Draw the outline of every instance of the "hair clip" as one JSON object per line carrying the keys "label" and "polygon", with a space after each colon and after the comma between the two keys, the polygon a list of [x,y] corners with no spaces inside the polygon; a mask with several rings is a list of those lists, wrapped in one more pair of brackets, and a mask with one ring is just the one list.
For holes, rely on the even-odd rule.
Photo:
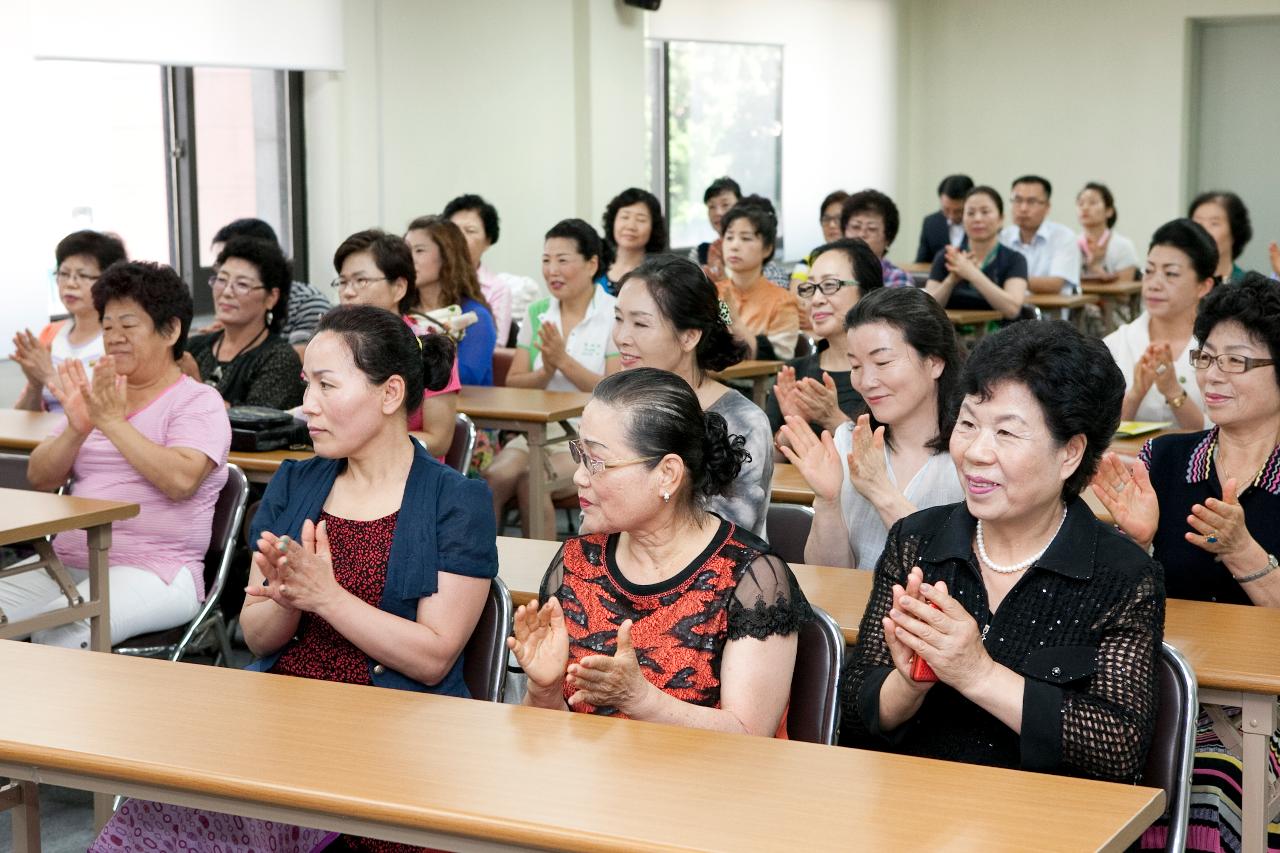
{"label": "hair clip", "polygon": [[732,327],[732,316],[728,304],[723,300],[718,300],[719,320],[727,327]]}

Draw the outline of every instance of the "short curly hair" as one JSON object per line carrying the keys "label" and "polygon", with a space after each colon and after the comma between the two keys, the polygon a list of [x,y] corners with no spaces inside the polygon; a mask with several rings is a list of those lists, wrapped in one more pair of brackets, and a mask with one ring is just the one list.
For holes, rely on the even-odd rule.
{"label": "short curly hair", "polygon": [[475,211],[480,218],[488,240],[491,246],[497,244],[500,232],[499,223],[499,218],[496,208],[482,197],[475,194],[465,194],[448,201],[441,215],[446,219],[451,219],[455,213],[467,211]]}
{"label": "short curly hair", "polygon": [[602,219],[604,240],[610,251],[616,254],[617,244],[613,232],[616,217],[621,209],[638,203],[644,203],[649,211],[651,222],[651,230],[650,237],[645,247],[645,254],[653,254],[665,251],[667,240],[667,228],[659,200],[652,193],[632,186],[614,197],[607,206]]}
{"label": "short curly hair", "polygon": [[900,216],[897,206],[889,196],[875,189],[866,189],[849,196],[844,202],[841,212],[841,227],[842,233],[853,215],[868,212],[879,214],[883,219],[887,246],[891,245],[896,238],[900,225]]}
{"label": "short curly hair", "polygon": [[60,266],[67,258],[79,255],[86,255],[94,258],[98,264],[99,271],[103,272],[112,265],[126,259],[126,250],[121,240],[113,235],[91,230],[81,230],[67,235],[57,245],[55,251],[56,264]]}
{"label": "short curly hair", "polygon": [[989,400],[995,387],[1007,381],[1025,385],[1038,402],[1052,437],[1060,446],[1076,435],[1083,435],[1087,444],[1077,469],[1063,482],[1061,497],[1067,502],[1077,497],[1092,477],[1119,424],[1126,380],[1102,340],[1086,336],[1061,319],[1015,323],[982,339],[967,360],[961,381],[961,394]]}
{"label": "short curly hair", "polygon": [[1250,337],[1267,346],[1271,359],[1278,364],[1272,368],[1276,381],[1280,386],[1280,286],[1260,273],[1249,271],[1240,281],[1217,286],[1199,302],[1193,329],[1193,335],[1199,346],[1203,345],[1215,327],[1222,322],[1235,322],[1241,325]]}
{"label": "short curly hair", "polygon": [[1225,209],[1232,237],[1232,260],[1238,259],[1253,236],[1253,231],[1249,212],[1241,197],[1234,192],[1215,190],[1202,193],[1195,197],[1188,208],[1188,218],[1192,218],[1198,208],[1207,203],[1217,203]]}
{"label": "short curly hair", "polygon": [[111,301],[133,300],[148,314],[158,334],[176,322],[179,326],[179,334],[171,349],[175,363],[180,359],[184,351],[193,316],[193,303],[188,287],[170,266],[150,262],[134,261],[114,264],[104,272],[92,288],[93,303],[101,322],[106,307]]}
{"label": "short curly hair", "polygon": [[226,241],[216,260],[219,267],[231,258],[243,260],[254,266],[264,287],[278,292],[277,302],[271,310],[272,318],[269,328],[272,334],[281,334],[287,318],[287,309],[292,280],[292,266],[286,258],[277,242],[246,236],[234,236]]}

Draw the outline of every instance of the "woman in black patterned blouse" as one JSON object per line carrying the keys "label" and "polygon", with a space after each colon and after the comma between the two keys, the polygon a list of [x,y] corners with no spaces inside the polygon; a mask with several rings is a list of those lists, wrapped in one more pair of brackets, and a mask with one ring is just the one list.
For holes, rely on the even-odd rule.
{"label": "woman in black patterned blouse", "polygon": [[[968,361],[961,387],[964,393],[949,447],[967,497],[964,503],[918,511],[894,525],[877,568],[873,590],[845,676],[843,741],[917,755],[1006,767],[1132,781],[1141,775],[1155,722],[1157,687],[1155,667],[1162,637],[1164,598],[1161,568],[1130,540],[1098,521],[1079,497],[1118,423],[1125,381],[1105,347],[1060,321],[1016,324],[984,339]],[[921,672],[916,656],[933,671]]]}

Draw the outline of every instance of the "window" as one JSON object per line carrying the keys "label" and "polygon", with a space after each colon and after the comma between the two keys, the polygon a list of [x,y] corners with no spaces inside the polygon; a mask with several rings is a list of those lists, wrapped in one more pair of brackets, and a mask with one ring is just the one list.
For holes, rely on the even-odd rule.
{"label": "window", "polygon": [[702,197],[705,188],[715,179],[726,174],[737,180],[746,194],[756,193],[770,198],[777,206],[781,192],[781,103],[782,47],[773,45],[651,40],[646,51],[648,91],[649,172],[654,193],[665,200],[672,248],[687,248],[713,238]]}

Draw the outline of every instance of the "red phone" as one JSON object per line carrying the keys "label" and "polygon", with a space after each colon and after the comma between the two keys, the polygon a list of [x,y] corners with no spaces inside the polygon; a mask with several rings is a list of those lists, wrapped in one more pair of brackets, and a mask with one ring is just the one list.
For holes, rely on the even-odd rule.
{"label": "red phone", "polygon": [[[925,660],[917,655],[913,653],[911,660],[910,676],[913,681],[920,682],[937,682],[938,678],[936,674]],[[926,602],[935,609],[940,609],[931,601]]]}

